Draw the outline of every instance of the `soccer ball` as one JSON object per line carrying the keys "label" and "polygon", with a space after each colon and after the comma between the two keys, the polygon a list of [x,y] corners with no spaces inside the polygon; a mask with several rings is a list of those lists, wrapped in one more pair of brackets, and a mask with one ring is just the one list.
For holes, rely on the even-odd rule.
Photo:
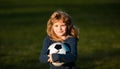
{"label": "soccer ball", "polygon": [[[48,47],[48,49],[47,54],[51,54],[55,53],[60,54],[66,54],[70,52],[70,48],[68,44],[64,43],[54,43]],[[64,64],[64,62],[53,62],[52,64],[55,66],[60,66]]]}

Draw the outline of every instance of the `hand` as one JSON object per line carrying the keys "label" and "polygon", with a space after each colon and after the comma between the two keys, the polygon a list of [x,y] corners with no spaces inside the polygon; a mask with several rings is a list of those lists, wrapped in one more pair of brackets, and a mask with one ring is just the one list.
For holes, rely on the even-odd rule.
{"label": "hand", "polygon": [[52,63],[53,62],[52,58],[52,54],[49,54],[48,57],[49,57],[48,62]]}
{"label": "hand", "polygon": [[[48,57],[49,57],[48,62],[52,63],[53,62],[52,55],[53,54],[49,54]],[[54,53],[58,53],[59,51],[58,50]]]}

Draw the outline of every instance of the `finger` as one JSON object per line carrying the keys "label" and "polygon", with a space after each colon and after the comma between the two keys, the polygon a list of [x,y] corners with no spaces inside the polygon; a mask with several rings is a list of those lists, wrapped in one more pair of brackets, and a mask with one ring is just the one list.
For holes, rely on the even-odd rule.
{"label": "finger", "polygon": [[49,58],[48,61],[48,62],[52,62]]}
{"label": "finger", "polygon": [[58,53],[60,51],[58,50],[55,52]]}
{"label": "finger", "polygon": [[47,56],[50,57],[50,55]]}

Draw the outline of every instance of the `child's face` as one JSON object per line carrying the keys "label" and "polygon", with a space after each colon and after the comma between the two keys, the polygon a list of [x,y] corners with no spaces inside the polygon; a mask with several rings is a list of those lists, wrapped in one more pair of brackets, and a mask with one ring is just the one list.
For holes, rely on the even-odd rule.
{"label": "child's face", "polygon": [[62,20],[59,20],[53,24],[53,30],[55,34],[59,37],[64,37],[66,35],[66,31],[67,27],[65,23],[64,24]]}

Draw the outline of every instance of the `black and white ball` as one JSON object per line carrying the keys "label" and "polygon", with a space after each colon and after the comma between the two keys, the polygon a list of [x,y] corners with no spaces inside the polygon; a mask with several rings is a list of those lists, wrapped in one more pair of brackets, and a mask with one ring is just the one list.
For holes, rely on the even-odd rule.
{"label": "black and white ball", "polygon": [[[64,54],[64,55],[70,52],[70,48],[68,44],[62,43],[53,43],[53,44],[49,46],[47,53],[47,54],[51,54],[55,53],[60,54]],[[60,66],[64,64],[64,62],[53,62],[52,64],[55,66]]]}

